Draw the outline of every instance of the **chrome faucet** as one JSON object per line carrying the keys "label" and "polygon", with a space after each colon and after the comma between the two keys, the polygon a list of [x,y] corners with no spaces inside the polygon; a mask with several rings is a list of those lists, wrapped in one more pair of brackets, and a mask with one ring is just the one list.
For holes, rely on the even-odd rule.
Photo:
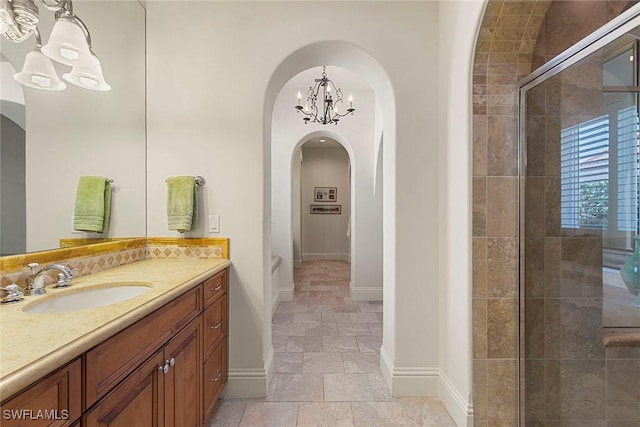
{"label": "chrome faucet", "polygon": [[31,263],[27,265],[31,270],[31,274],[27,281],[26,295],[41,295],[46,293],[44,285],[44,276],[48,271],[55,270],[59,271],[55,288],[63,288],[71,285],[70,281],[74,277],[71,269],[61,264],[52,264],[42,268],[43,269],[37,270],[40,264],[36,263]]}

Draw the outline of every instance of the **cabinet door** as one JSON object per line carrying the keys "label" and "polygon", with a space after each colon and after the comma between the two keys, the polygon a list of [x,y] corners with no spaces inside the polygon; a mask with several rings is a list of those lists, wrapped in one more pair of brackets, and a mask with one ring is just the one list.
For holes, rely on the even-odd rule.
{"label": "cabinet door", "polygon": [[31,426],[69,426],[81,416],[81,363],[80,358],[58,370],[1,405],[2,415],[0,423],[3,427]]}
{"label": "cabinet door", "polygon": [[198,286],[140,320],[97,346],[86,353],[85,386],[86,406],[90,407],[127,376],[131,371],[159,349],[178,331],[189,323],[200,314],[202,307],[201,287]]}
{"label": "cabinet door", "polygon": [[196,427],[202,424],[201,416],[202,412],[201,405],[201,383],[202,345],[201,340],[202,318],[201,316],[193,321],[167,344],[164,351],[165,363],[170,366],[165,376],[165,406],[164,411],[166,427]]}
{"label": "cabinet door", "polygon": [[92,408],[84,417],[83,427],[133,427],[164,427],[163,415],[164,405],[164,387],[165,375],[162,370],[164,366],[164,360],[162,350],[156,353]]}

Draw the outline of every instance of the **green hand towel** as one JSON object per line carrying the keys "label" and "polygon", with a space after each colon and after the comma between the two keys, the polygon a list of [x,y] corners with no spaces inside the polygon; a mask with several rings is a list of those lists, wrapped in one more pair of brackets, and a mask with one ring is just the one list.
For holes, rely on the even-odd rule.
{"label": "green hand towel", "polygon": [[194,176],[180,176],[176,177],[171,177],[167,179],[168,192],[167,201],[167,206],[168,226],[169,230],[173,230],[181,232],[190,231],[193,225],[196,210],[195,205],[196,201],[195,196],[195,180]]}
{"label": "green hand towel", "polygon": [[104,177],[90,176],[82,176],[79,180],[76,196],[74,215],[74,229],[79,231],[98,232],[102,233],[107,229],[109,221],[111,193],[111,187],[109,182]]}

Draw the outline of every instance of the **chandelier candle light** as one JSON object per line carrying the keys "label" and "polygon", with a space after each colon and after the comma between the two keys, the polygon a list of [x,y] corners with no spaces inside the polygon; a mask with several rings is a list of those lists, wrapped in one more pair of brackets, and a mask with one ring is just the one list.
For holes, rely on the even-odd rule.
{"label": "chandelier candle light", "polygon": [[0,33],[7,39],[16,43],[26,40],[35,34],[37,47],[27,54],[22,71],[14,76],[17,81],[26,86],[42,90],[55,91],[65,90],[66,86],[56,75],[52,60],[71,67],[71,72],[63,74],[63,79],[70,83],[83,88],[95,91],[108,91],[112,88],[105,82],[100,61],[92,50],[90,33],[83,21],[74,13],[71,0],[39,0],[45,8],[54,12],[56,21],[47,44],[43,46],[37,26],[39,22],[39,10],[34,0],[0,0]]}
{"label": "chandelier candle light", "polygon": [[[303,108],[301,102],[302,95],[300,90],[297,95],[297,104],[294,108],[305,115],[303,119],[305,123],[314,122],[322,124],[337,124],[341,117],[351,114],[352,116],[354,112],[352,95],[349,96],[349,107],[345,113],[341,114],[338,109],[338,104],[343,102],[343,94],[341,89],[336,87],[334,83],[327,77],[326,69],[324,65],[321,79],[315,79],[315,85],[308,88],[307,95],[307,101],[311,103],[311,108],[307,102]],[[322,110],[320,113],[317,103],[319,96],[322,96]],[[333,91],[336,95],[331,95]],[[319,94],[322,89],[322,95]]]}

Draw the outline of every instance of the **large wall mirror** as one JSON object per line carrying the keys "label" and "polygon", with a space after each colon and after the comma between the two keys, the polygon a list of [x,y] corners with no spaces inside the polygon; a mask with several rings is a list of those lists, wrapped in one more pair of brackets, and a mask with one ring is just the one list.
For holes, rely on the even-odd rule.
{"label": "large wall mirror", "polygon": [[[138,1],[74,0],[73,11],[86,25],[90,33],[93,50],[101,63],[105,79],[111,87],[111,91],[97,92],[69,84],[63,91],[45,91],[22,86],[14,80],[13,73],[22,69],[27,53],[35,48],[35,36],[18,44],[0,36],[0,77],[2,81],[0,92],[1,133],[0,146],[1,157],[0,168],[0,256],[59,248],[60,239],[140,237],[146,234],[145,173],[146,169],[145,80],[145,10]],[[111,213],[108,227],[102,234],[73,231],[74,207],[78,182],[81,176],[102,176],[112,180]],[[42,6],[41,0],[34,0],[39,9],[40,22],[38,26],[43,44],[47,43],[55,21],[54,13]],[[70,72],[71,67],[54,62],[58,77]]]}

